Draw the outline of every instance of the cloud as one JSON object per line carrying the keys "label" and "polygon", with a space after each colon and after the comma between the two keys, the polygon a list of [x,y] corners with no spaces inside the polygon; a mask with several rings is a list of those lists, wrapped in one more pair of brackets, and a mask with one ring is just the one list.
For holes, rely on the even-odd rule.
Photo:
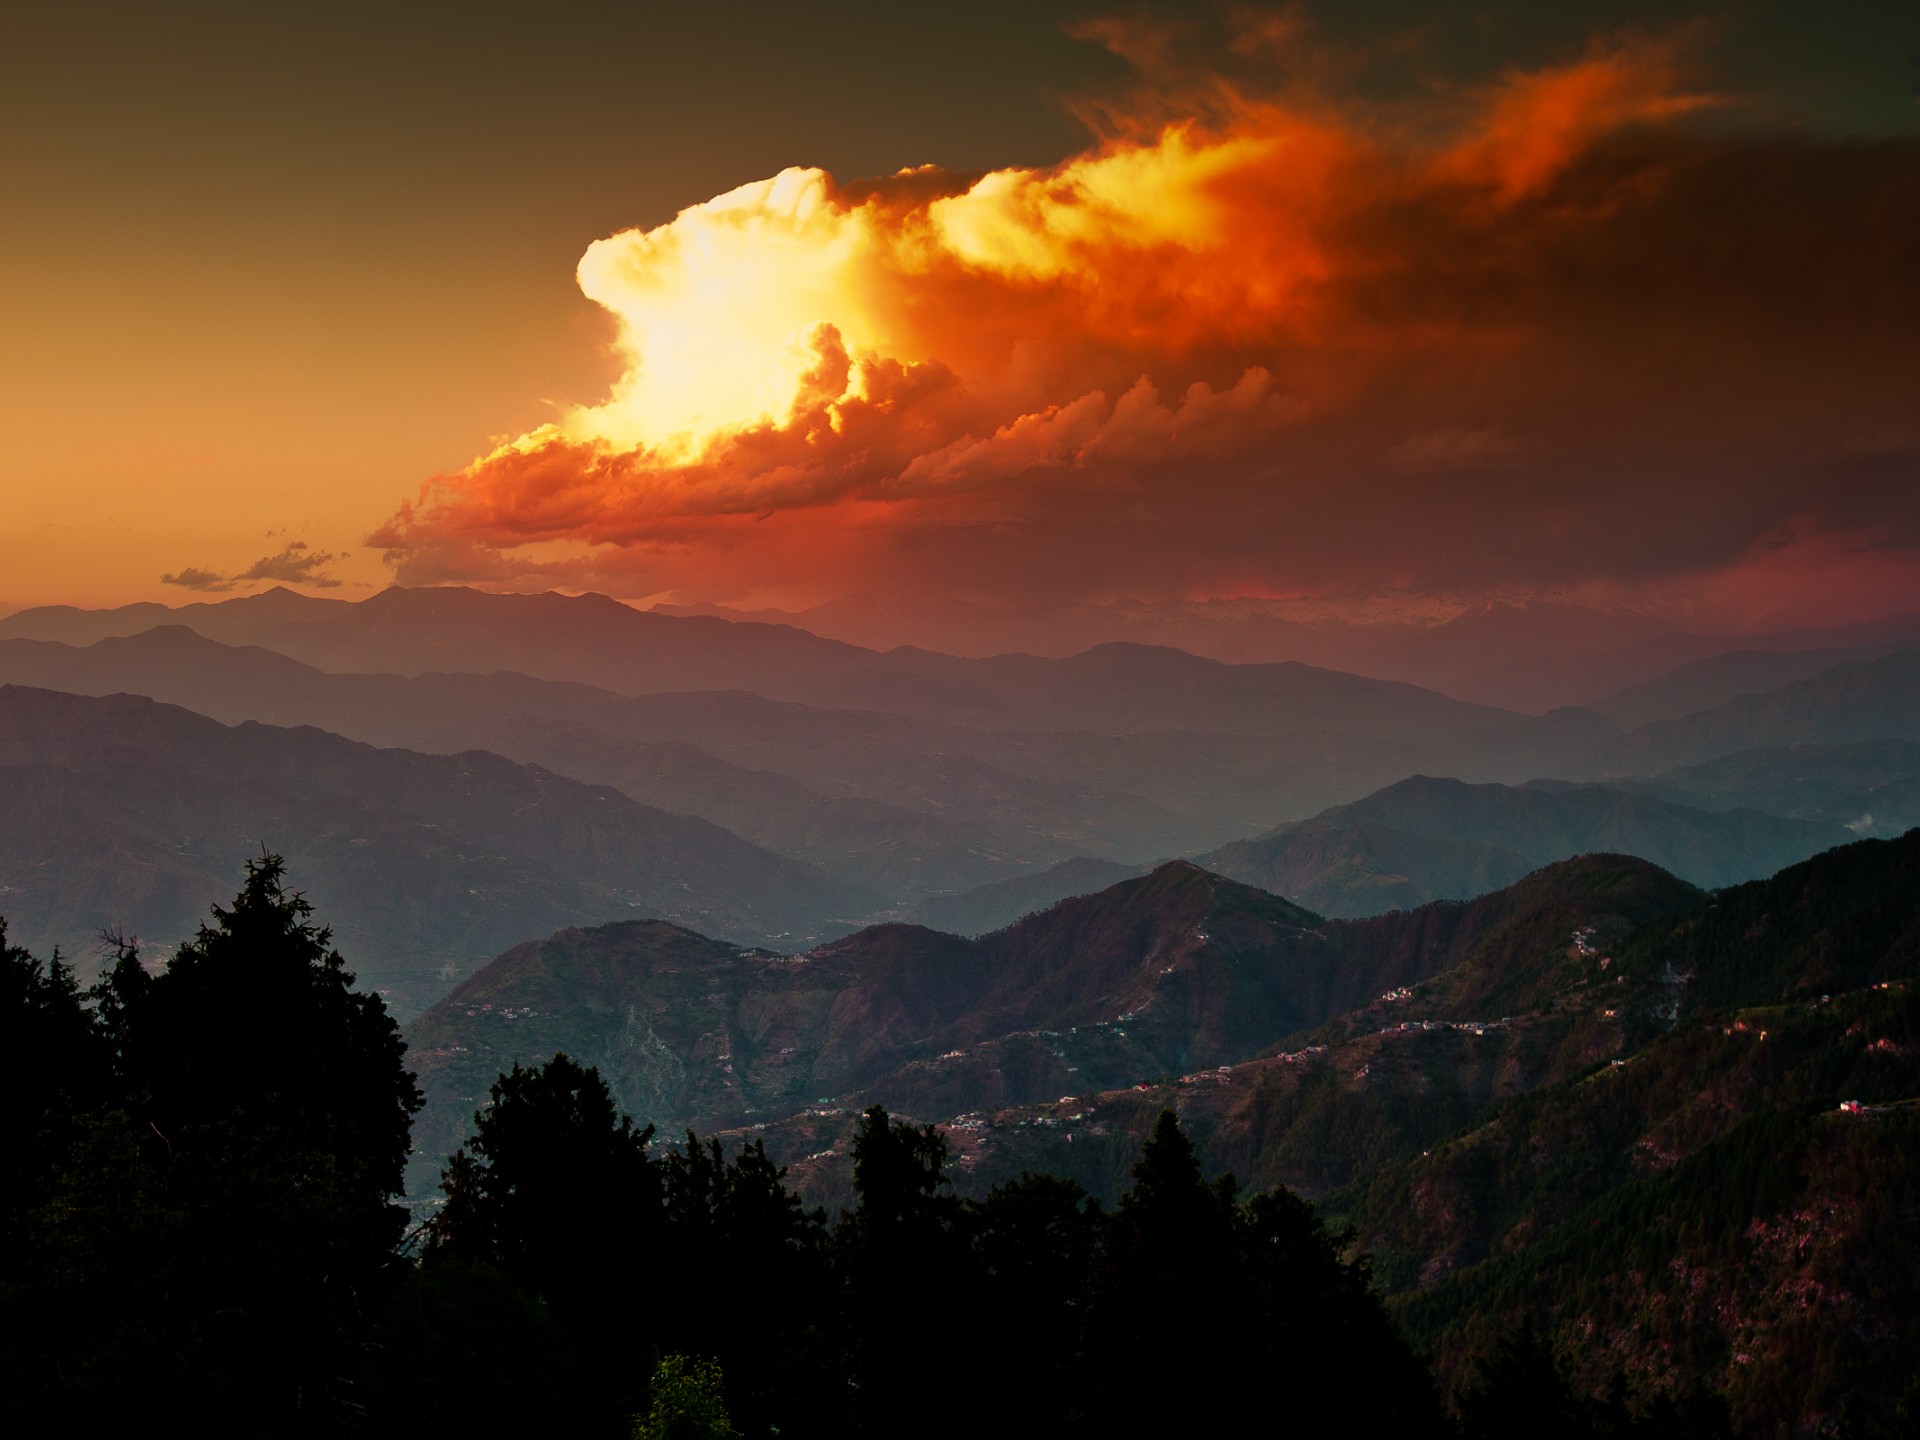
{"label": "cloud", "polygon": [[160,576],[161,583],[206,592],[218,592],[234,589],[234,581],[216,572],[194,567],[185,567],[178,572],[165,573]]}
{"label": "cloud", "polygon": [[301,584],[322,588],[336,588],[342,582],[324,572],[324,567],[342,557],[330,552],[311,550],[304,541],[292,541],[276,554],[262,558],[233,578],[238,583],[266,581]]}
{"label": "cloud", "polygon": [[1787,540],[1815,558],[1901,547],[1920,534],[1909,453],[1849,467],[1858,439],[1907,424],[1920,343],[1920,147],[1908,141],[1843,144],[1738,128],[1692,75],[1683,39],[1629,35],[1601,41],[1562,64],[1421,104],[1367,104],[1330,93],[1341,67],[1314,55],[1301,13],[1238,11],[1218,66],[1194,60],[1192,27],[1134,19],[1084,30],[1144,71],[1129,101],[1088,108],[1096,141],[1058,165],[961,176],[924,168],[858,184],[795,168],[590,246],[577,270],[581,289],[616,318],[624,373],[608,395],[426,484],[369,537],[406,581],[592,585],[622,594],[807,601],[862,588],[1077,595],[1349,592],[1705,585]]}
{"label": "cloud", "polygon": [[304,541],[292,541],[276,554],[261,558],[245,570],[230,576],[197,567],[187,567],[176,573],[162,574],[161,582],[204,592],[225,592],[244,584],[266,581],[306,585],[318,588],[337,588],[342,582],[323,571],[325,567],[343,556],[334,553],[312,550]]}

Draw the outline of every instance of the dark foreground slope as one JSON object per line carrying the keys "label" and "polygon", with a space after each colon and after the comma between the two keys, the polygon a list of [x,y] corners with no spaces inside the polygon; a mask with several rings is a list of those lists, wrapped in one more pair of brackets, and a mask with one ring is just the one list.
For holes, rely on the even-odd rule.
{"label": "dark foreground slope", "polygon": [[1538,867],[1585,852],[1638,855],[1696,885],[1719,886],[1763,875],[1852,837],[1834,822],[1792,819],[1751,810],[1695,808],[1634,789],[1549,783],[1513,786],[1414,776],[1350,804],[1209,853],[1198,860],[1210,869],[1295,899],[1328,915],[1353,916],[1414,907],[1438,899],[1464,899],[1511,883]]}
{"label": "dark foreground slope", "polygon": [[1586,1353],[1594,1373],[1610,1365],[1729,1395],[1742,1426],[1754,1433],[1804,1432],[1835,1423],[1849,1394],[1884,1400],[1912,1379],[1904,1360],[1920,1342],[1920,1148],[1920,830],[1895,841],[1851,845],[1642,928],[1612,951],[1623,1004],[1657,1038],[1624,1059],[1508,1103],[1449,1143],[1390,1164],[1327,1203],[1357,1225],[1416,1340],[1457,1358],[1522,1313],[1545,1313],[1558,1333],[1605,1337]]}
{"label": "dark foreground slope", "polygon": [[[1167,1105],[1196,1138],[1208,1168],[1326,1193],[1322,1210],[1356,1226],[1409,1334],[1455,1383],[1501,1338],[1537,1318],[1584,1383],[1601,1389],[1622,1373],[1639,1389],[1728,1398],[1741,1435],[1823,1434],[1847,1416],[1884,1425],[1913,1377],[1905,1360],[1920,1342],[1920,1068],[1920,831],[1896,841],[1850,845],[1712,898],[1662,892],[1650,867],[1589,857],[1532,877],[1506,898],[1561,876],[1596,905],[1584,913],[1564,902],[1524,915],[1424,983],[1393,990],[1262,1057],[1121,1090],[957,1116],[949,1128],[972,1186],[983,1187],[1034,1169],[1072,1176],[1099,1193],[1117,1193],[1129,1156]],[[845,1192],[844,1121],[814,1119],[790,1147],[803,1181],[827,1196]]]}
{"label": "dark foreground slope", "polygon": [[1208,1169],[1319,1194],[1325,1211],[1356,1226],[1410,1333],[1454,1379],[1532,1315],[1595,1388],[1622,1374],[1640,1391],[1725,1396],[1744,1435],[1807,1433],[1838,1422],[1845,1403],[1883,1412],[1897,1399],[1920,1324],[1914,1142],[1920,1139],[1920,834],[1838,848],[1761,881],[1706,895],[1641,860],[1591,855],[1552,866],[1490,896],[1363,920],[1323,922],[1282,901],[1181,863],[1056,907],[975,942],[904,926],[876,927],[792,960],[745,953],[656,923],[568,933],[505,955],[410,1031],[437,1127],[416,1136],[427,1151],[452,1143],[487,1071],[564,1046],[620,1068],[622,1086],[653,1118],[720,1127],[729,1147],[758,1140],[811,1199],[849,1204],[856,1113],[872,1101],[942,1127],[962,1192],[981,1195],[1030,1171],[1070,1178],[1111,1201],[1163,1109],[1175,1109]]}
{"label": "dark foreground slope", "polygon": [[403,1013],[424,1004],[504,943],[568,923],[641,913],[670,916],[736,940],[804,945],[875,903],[875,898],[698,820],[649,809],[610,789],[588,786],[481,752],[439,757],[370,747],[314,730],[247,724],[231,728],[183,710],[130,696],[90,698],[0,686],[0,870],[0,901],[19,941],[87,957],[103,928],[123,928],[157,951],[184,937],[231,888],[240,860],[265,848],[283,854],[369,985],[389,989]]}

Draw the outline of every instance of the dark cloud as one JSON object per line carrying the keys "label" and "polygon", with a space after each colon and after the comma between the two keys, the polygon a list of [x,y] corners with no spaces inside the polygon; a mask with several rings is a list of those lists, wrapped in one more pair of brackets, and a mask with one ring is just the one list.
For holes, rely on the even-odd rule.
{"label": "dark cloud", "polygon": [[217,592],[231,590],[234,586],[234,580],[215,572],[195,567],[186,567],[178,572],[162,574],[160,578],[162,583],[205,592]]}
{"label": "dark cloud", "polygon": [[324,572],[324,567],[342,557],[335,553],[312,550],[304,541],[293,541],[276,554],[262,558],[233,578],[238,583],[265,581],[300,584],[321,588],[337,588],[342,582]]}
{"label": "dark cloud", "polygon": [[276,554],[263,557],[245,570],[230,576],[197,567],[187,567],[178,572],[161,575],[161,582],[204,592],[225,592],[242,585],[268,581],[304,585],[319,588],[337,588],[343,582],[324,572],[324,567],[343,557],[337,553],[313,550],[304,541],[292,541]]}

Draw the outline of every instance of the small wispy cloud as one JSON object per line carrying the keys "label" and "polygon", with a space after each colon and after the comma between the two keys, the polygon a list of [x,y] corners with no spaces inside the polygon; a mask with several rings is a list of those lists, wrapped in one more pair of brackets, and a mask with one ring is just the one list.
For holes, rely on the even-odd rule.
{"label": "small wispy cloud", "polygon": [[235,582],[230,578],[213,571],[189,566],[177,572],[163,573],[160,578],[161,583],[204,592],[214,592],[232,590]]}
{"label": "small wispy cloud", "polygon": [[324,588],[337,588],[341,581],[323,572],[323,567],[342,557],[336,553],[312,550],[304,541],[293,541],[276,554],[262,558],[233,578],[239,583],[268,580],[309,585]]}
{"label": "small wispy cloud", "polygon": [[311,549],[305,541],[292,541],[275,554],[263,557],[246,569],[231,576],[192,566],[160,576],[162,583],[203,592],[225,592],[242,585],[268,581],[306,585],[317,588],[338,588],[342,582],[325,571],[325,567],[343,556],[337,553]]}

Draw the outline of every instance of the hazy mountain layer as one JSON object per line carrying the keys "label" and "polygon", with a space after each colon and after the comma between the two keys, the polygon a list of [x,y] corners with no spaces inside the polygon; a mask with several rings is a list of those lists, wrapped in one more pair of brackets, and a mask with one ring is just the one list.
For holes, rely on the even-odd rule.
{"label": "hazy mountain layer", "polygon": [[1897,645],[1873,647],[1827,648],[1794,651],[1740,650],[1717,654],[1682,666],[1591,704],[1590,708],[1623,730],[1632,730],[1644,724],[1671,721],[1718,707],[1741,697],[1763,694],[1813,678],[1840,665],[1877,661],[1900,649]]}
{"label": "hazy mountain layer", "polygon": [[1093,893],[1143,873],[1141,868],[1085,857],[1074,857],[1037,873],[1000,881],[957,894],[934,896],[921,901],[902,918],[909,922],[958,935],[973,936],[994,931],[1067,898]]}
{"label": "hazy mountain layer", "polygon": [[1283,746],[1258,735],[997,730],[865,711],[808,707],[736,691],[622,696],[599,687],[513,675],[344,675],[325,672],[259,647],[222,645],[173,625],[76,648],[50,641],[0,640],[0,679],[88,693],[134,691],[223,719],[312,724],[368,742],[435,751],[485,748],[596,783],[612,783],[644,803],[712,819],[761,843],[897,897],[968,888],[1079,853],[1130,861],[1204,848],[1287,817],[1359,795],[1423,766],[1489,778],[1525,778],[1615,736],[1598,718],[1567,711],[1485,734],[1415,744],[1332,729],[1293,733]]}
{"label": "hazy mountain layer", "polygon": [[[79,648],[31,640],[0,640],[0,680],[91,693],[139,692],[231,722],[306,723],[371,743],[439,752],[485,749],[596,784],[610,784],[647,805],[709,819],[766,846],[893,897],[968,888],[1069,854],[1076,835],[1093,845],[1126,844],[1172,822],[1146,802],[1017,775],[963,756],[927,755],[944,743],[923,724],[856,712],[824,712],[735,692],[631,698],[583,685],[512,675],[336,675],[257,647],[221,645],[175,625]],[[688,737],[709,741],[749,763],[727,761]]]}
{"label": "hazy mountain layer", "polygon": [[1876,740],[1836,746],[1799,746],[1743,751],[1698,765],[1669,771],[1636,783],[1644,790],[1675,802],[1707,809],[1748,808],[1840,825],[1864,837],[1898,835],[1920,823],[1920,743],[1895,740]]}
{"label": "hazy mountain layer", "polygon": [[[1398,643],[1416,655],[1426,646],[1450,647],[1463,658],[1478,652],[1484,667],[1472,670],[1377,669],[1368,661],[1351,667],[1427,684],[1464,700],[1536,713],[1563,706],[1589,706],[1626,727],[1714,706],[1743,693],[1770,689],[1815,672],[1786,658],[1795,652],[1823,654],[1825,665],[1920,641],[1920,615],[1894,614],[1872,621],[1819,630],[1781,630],[1734,636],[1649,630],[1644,618],[1583,611],[1577,607],[1495,605]],[[1720,656],[1744,655],[1749,659],[1720,666]],[[1474,628],[1484,632],[1478,646],[1465,643]],[[1762,654],[1780,655],[1779,667],[1770,670]]]}
{"label": "hazy mountain layer", "polygon": [[1551,861],[1593,851],[1631,854],[1660,865],[1692,883],[1715,887],[1764,874],[1850,837],[1837,825],[1741,811],[1695,810],[1640,791],[1593,785],[1469,785],[1456,780],[1415,776],[1353,803],[1206,854],[1198,862],[1223,874],[1289,896],[1326,914],[1354,916],[1487,893]]}
{"label": "hazy mountain layer", "polygon": [[126,695],[95,699],[11,686],[0,688],[0,807],[10,818],[0,842],[0,903],[17,941],[87,955],[104,926],[137,933],[155,952],[190,934],[211,903],[231,897],[242,860],[266,847],[282,854],[368,985],[388,990],[403,1013],[417,1008],[504,943],[566,923],[637,914],[668,915],[736,939],[803,946],[871,909],[878,898],[751,844],[705,821],[649,809],[610,789],[586,785],[483,753],[437,756],[369,747],[315,730],[245,724],[233,728],[174,707]]}
{"label": "hazy mountain layer", "polygon": [[1740,696],[1715,707],[1674,719],[1643,724],[1612,744],[1601,747],[1578,773],[1586,775],[1644,775],[1696,764],[1744,750],[1813,744],[1834,745],[1884,739],[1920,741],[1920,650],[1903,649],[1876,660],[1842,664],[1763,694]]}
{"label": "hazy mountain layer", "polygon": [[[1512,724],[1520,718],[1396,682],[1369,679],[1294,663],[1234,666],[1159,647],[1114,643],[1060,661],[1016,654],[974,661],[907,648],[880,654],[787,627],[640,611],[601,596],[495,595],[462,588],[394,589],[344,608],[257,597],[182,610],[176,618],[210,639],[264,646],[321,668],[341,672],[516,672],[595,685],[629,694],[742,688],[769,698],[1004,728],[1083,730],[1113,733],[1186,729],[1264,735],[1331,727],[1386,740],[1431,740]],[[159,619],[143,606],[118,619],[59,609],[21,612],[0,625],[0,637],[71,639],[148,629]]]}

